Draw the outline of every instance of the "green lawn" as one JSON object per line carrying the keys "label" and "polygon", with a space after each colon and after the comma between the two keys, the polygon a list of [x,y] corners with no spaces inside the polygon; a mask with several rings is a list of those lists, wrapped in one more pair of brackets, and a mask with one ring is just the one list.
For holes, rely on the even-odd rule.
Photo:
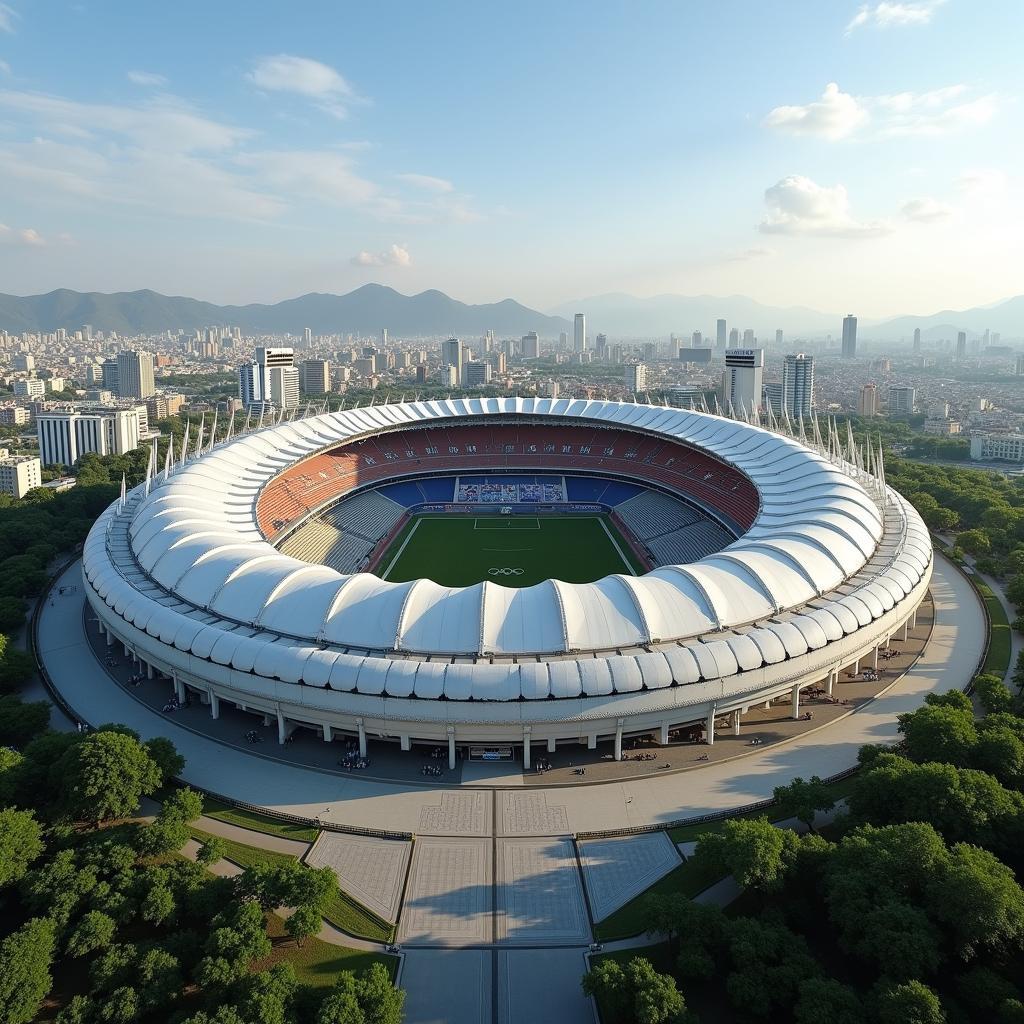
{"label": "green lawn", "polygon": [[721,870],[702,867],[692,860],[680,865],[640,895],[594,926],[595,939],[605,942],[632,937],[647,931],[648,922],[640,907],[643,897],[649,894],[662,894],[679,893],[692,898],[722,878]]}
{"label": "green lawn", "polygon": [[378,574],[390,581],[402,582],[426,577],[443,586],[468,586],[487,580],[512,588],[523,588],[553,578],[572,583],[590,582],[615,573],[635,574],[646,571],[636,563],[625,541],[606,518],[598,516],[477,516],[455,515],[416,517],[398,536],[378,564]]}
{"label": "green lawn", "polygon": [[1011,629],[1004,608],[987,584],[976,576],[971,578],[976,588],[986,605],[991,622],[990,644],[985,662],[981,669],[981,673],[992,673],[1004,678],[1009,668],[1011,652]]}
{"label": "green lawn", "polygon": [[296,857],[292,855],[263,849],[220,837],[216,837],[200,829],[190,826],[190,832],[193,838],[204,844],[211,839],[218,838],[224,845],[226,858],[244,868],[260,863],[281,864],[296,861]]}
{"label": "green lawn", "polygon": [[393,925],[384,921],[345,893],[341,893],[339,897],[331,902],[324,911],[323,916],[328,922],[346,933],[369,940],[385,943],[393,941],[395,929]]}
{"label": "green lawn", "polygon": [[208,796],[204,796],[204,814],[209,817],[255,831],[294,840],[313,843],[317,837],[318,831],[315,827],[292,824],[269,816],[241,809]]}
{"label": "green lawn", "polygon": [[254,972],[268,969],[278,963],[287,962],[291,964],[300,983],[318,987],[332,986],[341,971],[359,971],[367,968],[376,962],[385,965],[393,979],[396,974],[398,963],[397,957],[337,946],[315,938],[306,939],[301,948],[287,938],[283,920],[275,914],[268,914],[267,931],[275,945],[270,956],[253,964],[252,968]]}
{"label": "green lawn", "polygon": [[728,821],[759,817],[770,815],[770,808],[763,808],[759,810],[748,811],[702,823],[685,824],[669,829],[668,833],[673,843],[696,841],[703,834],[720,832]]}

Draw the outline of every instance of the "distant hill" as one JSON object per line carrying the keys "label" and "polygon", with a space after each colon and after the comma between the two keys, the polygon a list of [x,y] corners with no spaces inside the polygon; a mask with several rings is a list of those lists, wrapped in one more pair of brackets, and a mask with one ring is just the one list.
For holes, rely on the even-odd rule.
{"label": "distant hill", "polygon": [[592,337],[599,332],[618,337],[657,337],[672,334],[689,336],[695,329],[713,337],[717,318],[726,318],[729,329],[752,329],[760,339],[774,338],[775,329],[783,329],[787,336],[841,334],[842,314],[828,314],[801,307],[771,307],[741,295],[724,297],[708,296],[686,296],[669,294],[643,298],[622,294],[607,294],[579,300],[556,307],[551,312],[571,320],[576,311],[587,315],[587,333]]}
{"label": "distant hill", "polygon": [[913,336],[913,330],[920,327],[924,338],[930,340],[944,339],[954,340],[957,332],[962,330],[973,336],[981,335],[987,329],[1001,334],[1005,342],[1024,340],[1024,295],[1019,295],[993,305],[973,308],[961,311],[945,310],[926,316],[905,316],[875,324],[863,332],[866,336],[894,339]]}
{"label": "distant hill", "polygon": [[491,304],[467,305],[433,289],[410,297],[384,286],[369,284],[345,295],[312,293],[270,305],[221,306],[185,297],[167,296],[148,290],[108,294],[95,292],[83,293],[62,289],[42,295],[22,297],[0,294],[0,328],[9,332],[75,330],[88,323],[95,329],[129,335],[212,326],[238,326],[250,333],[300,333],[308,326],[315,334],[352,333],[370,334],[386,327],[393,336],[474,335],[492,329],[500,335],[518,336],[532,330],[549,337],[569,328],[567,321],[532,310],[510,299]]}

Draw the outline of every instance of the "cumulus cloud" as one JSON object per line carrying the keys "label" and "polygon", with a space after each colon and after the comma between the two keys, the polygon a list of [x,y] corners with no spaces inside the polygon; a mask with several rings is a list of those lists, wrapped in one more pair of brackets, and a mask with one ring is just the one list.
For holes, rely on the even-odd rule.
{"label": "cumulus cloud", "polygon": [[14,229],[0,222],[0,245],[5,246],[30,247],[38,247],[45,244],[42,236],[33,228]]}
{"label": "cumulus cloud", "polygon": [[411,265],[412,259],[408,249],[403,246],[393,244],[387,249],[379,253],[375,253],[365,250],[359,252],[351,261],[353,265],[364,267],[396,267],[403,268]]}
{"label": "cumulus cloud", "polygon": [[869,222],[858,221],[850,213],[847,190],[844,185],[821,186],[805,176],[791,175],[765,190],[765,201],[770,210],[759,226],[760,231],[767,234],[794,235],[811,235],[856,238],[872,237],[888,233],[891,229],[889,225],[879,221]]}
{"label": "cumulus cloud", "polygon": [[829,83],[820,99],[803,106],[793,105],[779,106],[770,111],[763,121],[766,126],[794,135],[806,135],[835,140],[847,137],[867,122],[869,114],[855,96],[842,92],[836,83]]}
{"label": "cumulus cloud", "polygon": [[946,135],[989,122],[997,112],[998,98],[995,93],[970,98],[968,85],[956,84],[928,91],[857,97],[843,92],[836,83],[829,83],[820,99],[804,105],[786,105],[773,108],[762,121],[767,128],[790,134],[837,140],[860,134],[873,127],[875,137]]}
{"label": "cumulus cloud", "polygon": [[165,76],[155,73],[137,70],[131,70],[127,72],[127,78],[134,84],[145,87],[162,87],[167,84],[167,80]]}
{"label": "cumulus cloud", "polygon": [[901,213],[908,220],[921,223],[931,223],[947,219],[955,212],[949,205],[930,197],[921,197],[907,200],[901,207]]}
{"label": "cumulus cloud", "polygon": [[395,176],[400,180],[416,188],[438,193],[452,193],[455,189],[454,184],[448,180],[428,175],[413,173],[403,173]]}
{"label": "cumulus cloud", "polygon": [[0,31],[10,33],[15,32],[14,25],[17,15],[13,8],[4,3],[0,3]]}
{"label": "cumulus cloud", "polygon": [[356,92],[342,75],[330,66],[311,59],[287,54],[279,54],[262,58],[257,61],[248,75],[249,80],[259,88],[266,91],[296,94],[316,102],[320,109],[342,120],[347,116],[349,105],[358,99]]}
{"label": "cumulus cloud", "polygon": [[937,10],[946,0],[918,0],[918,2],[894,2],[894,0],[882,0],[882,2],[863,4],[848,24],[845,31],[847,35],[859,28],[868,26],[881,29],[893,27],[925,25],[929,23]]}

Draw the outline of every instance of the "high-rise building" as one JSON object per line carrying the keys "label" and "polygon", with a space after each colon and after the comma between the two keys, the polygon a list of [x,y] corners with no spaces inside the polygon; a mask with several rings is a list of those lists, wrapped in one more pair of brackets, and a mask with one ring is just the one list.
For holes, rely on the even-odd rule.
{"label": "high-rise building", "polygon": [[960,361],[964,360],[966,356],[967,336],[965,331],[960,331],[957,336],[956,349],[956,359]]}
{"label": "high-rise building", "polygon": [[532,331],[521,337],[521,351],[523,359],[535,359],[539,358],[539,341],[537,332]]}
{"label": "high-rise building", "polygon": [[645,364],[641,362],[640,363],[630,364],[625,367],[625,385],[628,390],[635,394],[647,390],[647,368]]}
{"label": "high-rise building", "polygon": [[579,352],[585,351],[587,347],[586,326],[585,314],[581,313],[576,313],[574,319],[574,351]]}
{"label": "high-rise building", "polygon": [[867,383],[860,391],[858,403],[858,414],[863,417],[872,417],[878,414],[878,402],[876,385],[872,383]]}
{"label": "high-rise building", "polygon": [[723,351],[727,345],[727,320],[719,318],[716,322],[716,348]]}
{"label": "high-rise building", "polygon": [[381,348],[386,349],[388,342],[388,328],[381,328],[380,334]]}
{"label": "high-rise building", "polygon": [[330,392],[330,362],[326,360],[306,360],[300,364],[300,390],[302,394],[311,395],[321,395]]}
{"label": "high-rise building", "polygon": [[921,351],[921,328],[915,328],[913,335],[913,354],[918,355]]}
{"label": "high-rise building", "polygon": [[782,329],[777,329],[775,333],[775,343],[777,347],[781,347],[784,342],[784,335]]}
{"label": "high-rise building", "polygon": [[729,331],[727,348],[739,348],[739,332],[738,328],[733,328]]}
{"label": "high-rise building", "polygon": [[491,351],[490,356],[491,363],[495,373],[502,374],[506,373],[506,357],[504,353],[500,351]]}
{"label": "high-rise building", "polygon": [[117,357],[118,384],[115,390],[120,397],[144,400],[155,394],[154,371],[154,362],[152,354],[144,351],[127,350],[119,353]]}
{"label": "high-rise building", "polygon": [[1019,377],[1024,375],[1024,354],[1017,354],[1015,362],[1015,375]]}
{"label": "high-rise building", "polygon": [[440,382],[442,386],[453,388],[459,386],[459,368],[452,364],[443,364],[440,368]]}
{"label": "high-rise building", "polygon": [[[456,372],[454,386],[459,386],[462,380],[463,372],[463,346],[459,339],[453,337],[442,343],[441,350],[441,365],[454,367]],[[441,380],[445,380],[444,375]]]}
{"label": "high-rise building", "polygon": [[492,368],[489,363],[481,361],[469,361],[464,364],[464,386],[468,388],[475,387],[481,387],[489,385],[491,381]]}
{"label": "high-rise building", "polygon": [[697,348],[702,347],[703,341],[702,331],[696,330],[691,334],[691,347]]}
{"label": "high-rise building", "polygon": [[568,336],[567,332],[563,331],[559,335],[559,351],[563,351],[567,349],[568,345]]}
{"label": "high-rise building", "polygon": [[595,345],[595,353],[597,358],[601,360],[607,358],[608,344],[607,336],[603,333],[596,334]]}
{"label": "high-rise building", "polygon": [[783,412],[784,398],[784,390],[782,382],[764,382],[762,393],[764,405],[772,411],[777,416],[781,417]]}
{"label": "high-rise building", "polygon": [[725,354],[725,369],[722,382],[722,401],[727,410],[731,408],[736,413],[745,417],[760,408],[763,385],[764,349],[737,348],[727,350]]}
{"label": "high-rise building", "polygon": [[141,416],[145,407],[129,409],[87,409],[46,412],[37,415],[36,420],[41,462],[45,465],[57,464],[71,466],[84,454],[94,452],[100,455],[124,454],[139,446],[141,432]]}
{"label": "high-rise building", "polygon": [[299,369],[294,366],[270,366],[267,373],[268,392],[265,397],[275,408],[284,409],[292,409],[298,407],[300,400],[300,380]]}
{"label": "high-rise building", "polygon": [[[286,407],[298,406],[299,394],[299,371],[294,365],[294,349],[288,348],[256,347],[254,362],[241,365],[238,370],[239,396],[245,407],[266,403]],[[277,373],[273,375],[273,370],[293,370],[290,374]]]}
{"label": "high-rise building", "polygon": [[13,386],[13,392],[17,397],[42,398],[44,397],[46,389],[45,381],[35,378],[28,378],[15,380]]}
{"label": "high-rise building", "polygon": [[752,349],[756,341],[755,335],[753,329],[745,329],[743,332],[743,347]]}
{"label": "high-rise building", "polygon": [[304,346],[308,351],[312,346],[312,333],[311,328],[307,327],[304,330]]}
{"label": "high-rise building", "polygon": [[34,456],[10,456],[7,449],[0,449],[0,493],[11,495],[16,499],[21,499],[33,488],[41,486],[41,463],[39,458]]}
{"label": "high-rise building", "polygon": [[782,387],[784,408],[789,417],[795,421],[801,417],[806,421],[810,420],[814,402],[814,364],[813,355],[801,354],[786,355],[783,365]]}
{"label": "high-rise building", "polygon": [[16,353],[12,358],[12,370],[24,372],[33,372],[35,369],[35,358],[32,354],[26,353]]}
{"label": "high-rise building", "polygon": [[842,341],[841,354],[843,359],[856,359],[857,333],[857,319],[854,315],[850,314],[843,319],[842,328]]}
{"label": "high-rise building", "polygon": [[914,415],[916,403],[916,389],[908,386],[894,386],[889,388],[889,416]]}
{"label": "high-rise building", "polygon": [[103,389],[111,391],[115,393],[119,393],[119,364],[117,359],[105,359],[102,364],[102,374],[101,381]]}

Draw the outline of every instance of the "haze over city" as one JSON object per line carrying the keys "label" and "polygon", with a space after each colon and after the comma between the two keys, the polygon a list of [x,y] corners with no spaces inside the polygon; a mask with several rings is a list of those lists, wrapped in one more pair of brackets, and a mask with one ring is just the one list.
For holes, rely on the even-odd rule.
{"label": "haze over city", "polygon": [[273,5],[187,3],[168,7],[44,3],[4,3],[0,20],[0,277],[4,292],[157,290],[222,303],[274,301],[309,291],[343,292],[375,280],[409,293],[435,287],[470,303],[511,297],[540,310],[609,292],[746,295],[764,303],[880,317],[988,304],[1019,293],[1022,146],[1019,55],[1024,9],[1019,4],[959,2],[644,4],[527,3],[504,13],[469,3],[375,7],[306,3],[301,12]]}

